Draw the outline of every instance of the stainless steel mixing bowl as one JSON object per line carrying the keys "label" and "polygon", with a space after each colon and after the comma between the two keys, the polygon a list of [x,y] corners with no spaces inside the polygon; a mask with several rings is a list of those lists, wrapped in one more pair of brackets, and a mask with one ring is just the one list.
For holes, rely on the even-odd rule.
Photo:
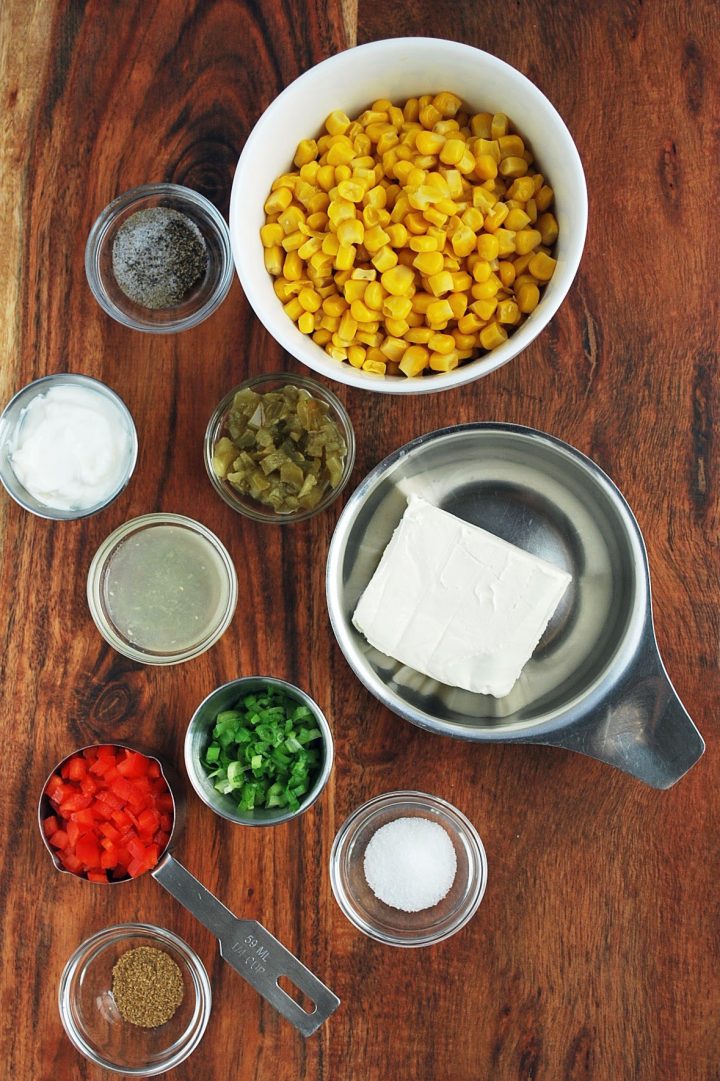
{"label": "stainless steel mixing bowl", "polygon": [[[647,555],[640,528],[620,491],[595,463],[561,440],[529,428],[506,424],[474,423],[432,432],[400,448],[376,467],[352,495],[337,524],[328,555],[326,583],[330,619],[339,644],[353,670],[368,689],[392,711],[422,728],[468,740],[542,743],[576,750],[619,767],[656,788],[666,788],[676,782],[703,754],[704,743],[670,683],[658,651],[653,628]],[[376,651],[352,625],[352,613],[413,493],[439,507],[569,571],[573,579],[538,646],[510,694],[499,700],[441,684]]]}

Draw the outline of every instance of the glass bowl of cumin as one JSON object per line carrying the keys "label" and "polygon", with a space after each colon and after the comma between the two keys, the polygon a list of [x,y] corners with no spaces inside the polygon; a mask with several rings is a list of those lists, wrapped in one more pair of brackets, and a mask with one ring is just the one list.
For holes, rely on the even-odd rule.
{"label": "glass bowl of cumin", "polygon": [[184,941],[168,930],[148,924],[133,923],[114,926],[97,932],[81,944],[67,962],[59,985],[59,1009],[65,1032],[77,1050],[97,1066],[121,1074],[140,1077],[155,1076],[176,1067],[190,1055],[200,1042],[210,1017],[212,997],[209,979],[202,961]]}
{"label": "glass bowl of cumin", "polygon": [[92,227],[86,244],[85,265],[87,279],[95,298],[106,313],[128,328],[151,333],[175,333],[196,326],[214,312],[226,297],[233,280],[233,265],[228,226],[217,208],[201,194],[183,186],[170,183],[154,183],[140,186],[117,197],[103,210]]}

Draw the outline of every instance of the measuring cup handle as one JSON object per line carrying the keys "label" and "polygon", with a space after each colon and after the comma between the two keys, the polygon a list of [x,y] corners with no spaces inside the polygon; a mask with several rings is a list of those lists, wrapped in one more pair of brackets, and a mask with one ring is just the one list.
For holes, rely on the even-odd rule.
{"label": "measuring cup handle", "polygon": [[[340,999],[257,921],[239,919],[171,855],[166,855],[152,872],[154,878],[181,904],[197,918],[219,940],[221,956],[304,1036],[310,1036],[333,1013],[340,1003]],[[310,1000],[314,1008],[309,1013],[280,986],[278,980],[284,978]]]}
{"label": "measuring cup handle", "polygon": [[647,629],[638,657],[607,695],[599,707],[553,736],[531,740],[574,750],[615,766],[654,788],[667,789],[677,782],[702,756],[705,746],[703,739],[684,707],[667,675],[650,625]]}

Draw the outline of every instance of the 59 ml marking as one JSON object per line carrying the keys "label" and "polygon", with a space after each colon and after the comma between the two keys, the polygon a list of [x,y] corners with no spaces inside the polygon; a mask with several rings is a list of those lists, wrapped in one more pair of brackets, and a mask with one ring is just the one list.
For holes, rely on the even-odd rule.
{"label": "59 ml marking", "polygon": [[242,942],[234,942],[231,947],[231,951],[244,961],[245,965],[258,975],[265,972],[265,965],[269,958],[269,950],[259,944],[258,939],[251,935],[246,935]]}

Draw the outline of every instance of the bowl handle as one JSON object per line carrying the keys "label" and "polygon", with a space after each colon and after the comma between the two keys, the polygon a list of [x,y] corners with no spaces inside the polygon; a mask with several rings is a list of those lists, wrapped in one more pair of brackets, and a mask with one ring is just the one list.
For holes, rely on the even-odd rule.
{"label": "bowl handle", "polygon": [[[341,1000],[257,921],[238,918],[170,854],[166,854],[152,872],[152,876],[182,905],[198,919],[219,940],[221,956],[279,1012],[305,1036],[312,1035],[338,1006]],[[312,1003],[313,1009],[308,1011],[279,985],[279,979],[283,979]]]}
{"label": "bowl handle", "polygon": [[682,704],[665,670],[657,645],[652,624],[648,622],[640,647],[634,660],[603,699],[600,705],[559,731],[522,741],[557,746],[578,752],[615,766],[654,788],[667,789],[676,783],[701,757],[705,748],[704,740]]}

